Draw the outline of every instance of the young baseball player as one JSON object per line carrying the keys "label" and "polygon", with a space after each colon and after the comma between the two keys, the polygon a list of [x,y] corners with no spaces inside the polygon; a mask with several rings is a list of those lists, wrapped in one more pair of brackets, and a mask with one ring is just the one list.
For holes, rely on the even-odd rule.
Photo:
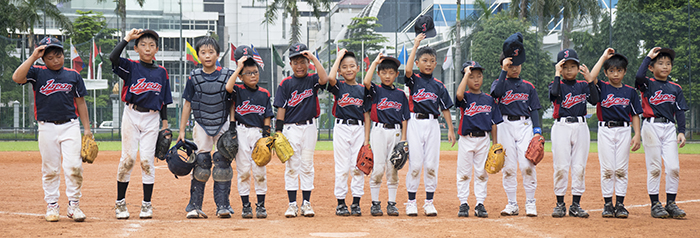
{"label": "young baseball player", "polygon": [[[433,197],[436,189],[438,176],[440,140],[441,136],[439,123],[437,119],[442,111],[448,128],[448,140],[454,145],[456,141],[449,108],[454,105],[443,83],[432,76],[432,72],[437,65],[435,50],[427,46],[418,49],[419,44],[425,37],[424,32],[415,36],[414,45],[406,65],[404,82],[409,89],[410,98],[409,105],[411,112],[411,118],[407,124],[407,140],[409,147],[410,160],[406,181],[406,186],[408,194],[408,201],[405,205],[407,216],[417,216],[416,194],[420,181],[419,175],[424,167],[424,178],[426,197],[423,208],[426,216],[436,216],[437,212],[433,204]],[[413,74],[413,68],[414,60],[419,69],[419,73]]]}
{"label": "young baseball player", "polygon": [[[238,185],[238,190],[242,203],[242,218],[253,218],[252,208],[249,198],[250,194],[251,172],[257,197],[256,218],[267,218],[267,213],[265,207],[265,197],[267,190],[266,167],[257,166],[251,157],[256,143],[260,138],[269,136],[271,119],[274,115],[272,109],[269,91],[257,85],[262,67],[253,59],[253,48],[243,45],[237,48],[234,54],[238,65],[235,71],[226,84],[226,90],[231,93],[231,97],[234,102],[234,118],[236,126],[239,144],[236,159],[236,165]],[[235,84],[237,78],[241,79],[244,84]]]}
{"label": "young baseball player", "polygon": [[[685,146],[685,111],[689,109],[680,86],[669,80],[669,75],[672,69],[676,52],[669,48],[654,47],[643,61],[636,75],[635,87],[641,92],[644,122],[641,129],[645,154],[647,173],[647,189],[652,203],[651,214],[654,218],[684,218],[686,213],[676,205],[675,200],[677,194],[679,181],[679,170],[678,147]],[[667,203],[665,209],[659,201],[659,189],[662,158],[665,166]],[[655,77],[651,78],[646,76],[647,70],[652,72]]]}
{"label": "young baseball player", "polygon": [[[86,217],[79,207],[79,201],[82,195],[81,190],[83,179],[82,160],[80,156],[81,144],[80,126],[77,120],[78,116],[84,128],[85,136],[92,136],[90,129],[87,109],[84,97],[87,93],[83,80],[78,72],[64,67],[64,56],[62,43],[57,38],[47,37],[40,41],[30,57],[17,68],[12,77],[13,81],[21,85],[31,82],[34,93],[35,107],[35,118],[38,122],[38,140],[39,148],[42,159],[42,181],[47,207],[45,220],[51,222],[59,221],[59,209],[58,200],[60,196],[59,188],[60,184],[60,168],[63,167],[66,186],[66,194],[69,200],[67,216],[78,222],[84,221]],[[33,65],[40,58],[44,61],[45,66]]]}
{"label": "young baseball player", "polygon": [[[359,69],[353,52],[343,49],[338,52],[336,60],[330,71],[328,91],[334,95],[333,113],[335,120],[333,142],[335,165],[335,186],[334,193],[338,201],[336,216],[361,216],[360,200],[364,192],[364,174],[355,165],[359,151],[368,137],[365,133],[365,126],[368,130],[370,125],[365,125],[365,88],[355,80]],[[348,175],[352,174],[351,186],[353,201],[349,212],[345,201],[348,189]],[[337,73],[343,77],[344,81],[336,80]]]}
{"label": "young baseball player", "polygon": [[[329,79],[322,65],[318,60],[308,49],[306,45],[299,43],[294,43],[289,50],[290,65],[293,71],[293,75],[283,79],[278,87],[273,105],[278,108],[275,130],[283,133],[290,143],[294,151],[294,155],[285,163],[285,188],[288,194],[289,206],[284,215],[289,218],[297,216],[298,210],[296,201],[297,190],[302,189],[303,202],[301,208],[302,216],[311,217],[315,215],[310,203],[310,196],[313,189],[314,174],[313,159],[317,136],[317,129],[315,120],[320,114],[318,95],[318,90],[324,88]],[[307,72],[311,60],[317,69],[317,74],[311,74]]]}
{"label": "young baseball player", "polygon": [[[477,61],[467,61],[462,66],[463,78],[458,87],[455,103],[460,109],[460,119],[458,132],[460,136],[457,166],[457,187],[460,204],[458,217],[469,217],[469,207],[468,203],[470,182],[471,178],[475,178],[474,183],[474,192],[477,202],[473,213],[478,217],[489,217],[483,204],[487,195],[487,188],[488,174],[485,169],[485,164],[490,146],[489,141],[489,133],[492,137],[493,144],[497,144],[497,124],[503,122],[502,116],[493,98],[480,90],[483,82],[483,68]],[[474,174],[472,177],[472,169],[474,169]]]}
{"label": "young baseball player", "polygon": [[[641,140],[640,129],[640,119],[638,115],[642,113],[642,108],[638,94],[634,88],[623,84],[622,80],[626,72],[628,61],[624,55],[617,53],[611,48],[607,48],[591,71],[590,75],[597,87],[600,97],[597,105],[598,125],[598,152],[601,174],[601,189],[605,203],[602,214],[603,217],[627,218],[629,213],[623,204],[627,189],[628,179],[629,150],[635,151],[639,149]],[[604,73],[608,78],[610,82],[604,82],[597,79],[601,68],[604,68]],[[616,195],[616,204],[613,208],[612,199],[613,191]],[[631,136],[630,124],[634,131],[634,137]]]}
{"label": "young baseball player", "polygon": [[[589,77],[588,71],[585,65],[580,65],[576,50],[570,49],[564,49],[558,53],[554,79],[549,86],[549,98],[554,107],[553,115],[554,123],[551,129],[551,134],[553,158],[553,164],[554,192],[557,202],[552,214],[553,217],[562,217],[566,215],[566,207],[564,201],[568,184],[569,170],[571,170],[572,183],[571,187],[572,199],[572,204],[569,208],[569,216],[586,218],[590,215],[580,207],[581,196],[585,189],[585,171],[590,143],[590,133],[585,117],[587,113],[586,101],[595,105],[598,101],[598,92],[592,78]],[[586,81],[575,80],[580,70]]]}
{"label": "young baseball player", "polygon": [[[392,165],[389,159],[396,144],[406,139],[407,120],[411,117],[405,92],[394,86],[394,82],[399,73],[398,69],[401,63],[398,59],[380,53],[370,66],[363,83],[366,89],[369,102],[372,128],[369,137],[365,139],[365,144],[370,143],[373,152],[374,160],[373,169],[370,176],[370,189],[372,200],[371,215],[376,216],[383,215],[379,198],[382,178],[386,173],[388,196],[388,200],[386,209],[389,216],[398,216],[399,212],[396,206],[396,195],[399,181],[398,172]],[[381,85],[372,84],[372,79],[375,68],[380,79]]]}
{"label": "young baseball player", "polygon": [[186,126],[191,114],[194,114],[194,124],[192,136],[197,148],[195,166],[192,173],[190,192],[190,200],[185,209],[187,218],[193,218],[208,217],[202,210],[202,206],[205,186],[210,176],[214,179],[213,194],[217,208],[216,215],[220,218],[229,218],[233,212],[229,200],[230,189],[233,172],[230,165],[231,161],[217,151],[212,154],[212,149],[219,138],[230,126],[229,119],[230,105],[229,94],[225,91],[226,82],[234,72],[227,68],[217,67],[216,63],[218,59],[220,48],[215,39],[206,37],[199,40],[195,45],[195,49],[203,67],[192,70],[188,78],[183,95],[184,100],[179,129],[178,141],[184,141],[185,137]]}
{"label": "young baseball player", "polygon": [[[158,51],[158,35],[154,30],[132,29],[126,35],[123,40],[118,43],[109,56],[113,66],[113,70],[123,81],[121,96],[126,105],[122,119],[122,151],[117,174],[117,198],[115,210],[117,219],[128,219],[130,215],[126,206],[125,195],[130,180],[130,176],[138,154],[142,171],[143,199],[139,216],[142,219],[151,219],[153,213],[151,203],[151,199],[155,177],[154,156],[156,142],[159,130],[159,124],[162,124],[161,129],[168,129],[167,112],[167,104],[172,103],[169,77],[166,69],[155,62],[153,58]],[[135,41],[134,49],[139,55],[139,61],[118,57],[131,40]]]}
{"label": "young baseball player", "polygon": [[537,216],[535,194],[537,183],[535,166],[525,158],[525,152],[534,134],[542,134],[538,111],[541,107],[537,93],[533,84],[519,77],[522,64],[525,60],[525,53],[522,36],[519,32],[508,37],[503,45],[504,50],[500,60],[502,68],[499,78],[492,83],[491,90],[491,95],[498,100],[499,109],[503,117],[503,123],[498,124],[497,137],[499,142],[503,147],[506,153],[504,166],[502,170],[503,174],[503,186],[508,199],[508,205],[500,212],[502,216],[519,215],[519,207],[516,199],[517,187],[517,170],[519,164],[523,181],[523,185],[526,195],[526,215],[531,216]]}

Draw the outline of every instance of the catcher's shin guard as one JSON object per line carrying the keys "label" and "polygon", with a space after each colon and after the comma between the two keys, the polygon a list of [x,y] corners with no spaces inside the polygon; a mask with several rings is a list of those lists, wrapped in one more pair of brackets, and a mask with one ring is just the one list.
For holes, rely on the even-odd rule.
{"label": "catcher's shin guard", "polygon": [[209,152],[205,152],[201,153],[196,154],[196,162],[195,168],[194,168],[192,173],[194,178],[199,181],[204,182],[208,181],[209,178],[211,174],[212,162],[211,156]]}
{"label": "catcher's shin guard", "polygon": [[230,182],[233,177],[233,171],[231,167],[231,161],[229,160],[217,151],[213,156],[213,163],[214,165],[212,171],[212,179],[216,182]]}
{"label": "catcher's shin guard", "polygon": [[203,199],[204,191],[206,183],[204,182],[199,181],[196,179],[192,179],[191,182],[190,195],[190,200],[186,208],[186,211],[189,212],[193,210],[201,210],[202,208]]}
{"label": "catcher's shin guard", "polygon": [[217,208],[225,207],[226,208],[230,208],[230,202],[229,198],[231,187],[231,181],[222,182],[218,181],[214,181],[213,187],[214,199],[217,206]]}

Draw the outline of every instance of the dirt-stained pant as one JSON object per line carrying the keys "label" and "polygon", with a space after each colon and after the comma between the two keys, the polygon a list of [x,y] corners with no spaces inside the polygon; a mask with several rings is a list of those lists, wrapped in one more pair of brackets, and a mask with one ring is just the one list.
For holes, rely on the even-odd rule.
{"label": "dirt-stained pant", "polygon": [[81,134],[78,119],[74,119],[69,122],[58,125],[48,122],[38,121],[38,143],[40,152],[42,159],[42,183],[45,195],[44,199],[48,203],[54,203],[58,202],[60,195],[59,189],[60,183],[60,168],[63,167],[64,176],[66,181],[66,194],[69,200],[74,201],[78,201],[81,197],[81,190],[83,179],[82,159],[80,158],[81,142]]}
{"label": "dirt-stained pant", "polygon": [[[487,182],[489,176],[484,167],[488,155],[490,143],[488,133],[485,137],[460,136],[458,144],[457,179],[458,199],[460,200],[460,204],[467,203],[470,191],[470,183],[473,177],[474,179],[474,193],[476,198],[477,204],[483,204],[487,195]],[[472,177],[472,169],[475,171]]]}
{"label": "dirt-stained pant", "polygon": [[642,140],[645,152],[645,157],[647,172],[647,184],[648,194],[659,194],[659,190],[661,173],[661,165],[662,159],[664,164],[666,177],[665,179],[666,183],[665,187],[666,193],[676,194],[679,186],[679,166],[678,149],[676,127],[675,123],[668,123],[650,122],[644,120],[641,130]]}
{"label": "dirt-stained pant", "polygon": [[252,158],[252,153],[255,147],[256,142],[262,137],[262,129],[257,127],[247,127],[243,125],[238,125],[237,128],[239,143],[238,152],[236,156],[236,165],[239,196],[246,196],[250,195],[250,186],[251,170],[252,172],[253,181],[255,188],[256,195],[264,195],[267,191],[266,168],[265,166],[260,167],[256,165]]}
{"label": "dirt-stained pant", "polygon": [[408,192],[417,192],[420,182],[420,173],[424,168],[424,183],[426,192],[435,192],[437,186],[438,178],[440,139],[440,127],[437,119],[416,119],[415,113],[411,113],[411,118],[408,122],[407,131],[407,139],[409,150],[410,158],[408,162],[408,171],[406,177],[406,188]]}
{"label": "dirt-stained pant", "polygon": [[155,111],[145,112],[140,112],[133,109],[129,106],[126,106],[123,113],[121,129],[122,135],[122,153],[118,167],[117,180],[120,182],[129,182],[131,173],[138,153],[142,170],[142,184],[153,184],[155,179],[154,157],[155,151],[155,146],[159,130],[160,122],[160,117],[159,112]]}
{"label": "dirt-stained pant", "polygon": [[628,181],[628,173],[631,133],[631,127],[627,126],[610,128],[599,124],[597,137],[598,143],[598,153],[601,175],[601,189],[603,197],[613,197],[613,192],[618,196],[625,196],[627,191]]}
{"label": "dirt-stained pant", "polygon": [[388,194],[388,201],[392,202],[396,202],[396,194],[398,187],[399,180],[398,175],[398,171],[394,169],[393,165],[389,160],[393,151],[394,146],[401,140],[401,128],[399,124],[395,125],[395,129],[387,129],[382,126],[384,125],[373,122],[374,125],[370,134],[370,144],[373,152],[374,160],[374,164],[369,183],[372,201],[379,201],[379,193],[383,176],[386,174]]}
{"label": "dirt-stained pant", "polygon": [[553,168],[554,194],[557,196],[565,196],[568,184],[569,170],[571,170],[571,191],[572,195],[582,195],[585,190],[585,172],[590,146],[590,134],[588,126],[583,117],[579,117],[579,122],[575,122],[555,121],[551,130],[551,135],[553,159]]}
{"label": "dirt-stained pant", "polygon": [[285,190],[290,191],[296,191],[300,189],[303,191],[310,191],[314,189],[314,153],[317,140],[317,134],[318,130],[316,126],[316,120],[314,119],[312,124],[303,125],[289,124],[284,124],[283,134],[288,140],[295,154],[285,163]]}
{"label": "dirt-stained pant", "polygon": [[537,179],[535,166],[530,161],[525,158],[525,153],[534,134],[531,119],[523,117],[520,120],[510,121],[505,114],[503,117],[504,121],[497,126],[497,135],[498,141],[503,147],[506,153],[504,167],[502,170],[503,176],[502,183],[509,202],[516,202],[517,184],[517,170],[519,164],[523,180],[523,186],[528,200],[533,200],[535,196],[535,192],[537,185]]}

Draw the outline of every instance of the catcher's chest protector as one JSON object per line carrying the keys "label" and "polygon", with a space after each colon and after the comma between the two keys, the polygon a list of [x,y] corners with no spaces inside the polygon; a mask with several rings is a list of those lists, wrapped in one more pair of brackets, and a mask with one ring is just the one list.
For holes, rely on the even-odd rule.
{"label": "catcher's chest protector", "polygon": [[223,68],[219,77],[214,80],[208,80],[204,78],[202,68],[196,69],[192,79],[195,91],[191,102],[191,106],[195,119],[209,136],[214,136],[221,128],[228,118],[230,104],[227,102],[226,97],[227,92],[225,89],[227,78],[228,68]]}

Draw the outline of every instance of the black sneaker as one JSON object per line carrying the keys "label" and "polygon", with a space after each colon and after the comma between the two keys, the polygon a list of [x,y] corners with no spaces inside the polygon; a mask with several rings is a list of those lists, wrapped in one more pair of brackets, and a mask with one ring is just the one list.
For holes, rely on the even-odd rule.
{"label": "black sneaker", "polygon": [[671,202],[666,204],[665,209],[668,213],[670,217],[675,218],[682,218],[686,216],[686,213],[676,205],[675,201]]}
{"label": "black sneaker", "polygon": [[382,216],[383,214],[382,210],[381,209],[381,202],[379,201],[372,201],[371,211],[371,215],[374,216]]}
{"label": "black sneaker", "polygon": [[488,214],[483,204],[480,203],[475,207],[474,212],[475,216],[479,217],[484,218],[488,217]]}
{"label": "black sneaker", "polygon": [[627,209],[625,208],[623,203],[618,202],[615,207],[615,217],[618,218],[627,218],[629,215],[629,213]]}
{"label": "black sneaker", "polygon": [[242,218],[253,218],[251,203],[244,203],[242,209]]}
{"label": "black sneaker", "polygon": [[579,204],[575,203],[573,203],[569,208],[569,216],[576,217],[584,218],[588,218],[589,214],[584,210],[581,208]]}
{"label": "black sneaker", "polygon": [[266,208],[264,206],[264,202],[258,202],[260,203],[256,203],[256,217],[259,218],[266,218],[267,216]]}
{"label": "black sneaker", "polygon": [[336,215],[341,216],[350,216],[350,212],[348,211],[348,207],[344,204],[340,204],[342,205],[338,205],[336,209]]}
{"label": "black sneaker", "polygon": [[351,204],[351,215],[356,216],[360,216],[362,215],[360,206],[358,205],[360,204]]}
{"label": "black sneaker", "polygon": [[561,202],[563,203],[557,203],[555,208],[553,210],[552,217],[560,218],[566,216],[566,208],[565,203]]}
{"label": "black sneaker", "polygon": [[664,207],[659,201],[655,201],[657,202],[654,202],[651,208],[651,216],[654,218],[668,218],[669,216],[669,214]]}
{"label": "black sneaker", "polygon": [[470,208],[468,204],[466,203],[462,203],[459,208],[458,217],[468,217],[469,215],[469,210]]}
{"label": "black sneaker", "polygon": [[[604,204],[604,208],[602,212],[602,217],[607,218],[609,218],[616,217],[617,213],[616,210],[617,209],[612,206],[612,202],[609,202]],[[618,206],[622,204],[620,203],[618,203]],[[624,210],[624,207],[623,208]]]}
{"label": "black sneaker", "polygon": [[387,203],[387,208],[386,206],[387,211],[387,215],[392,216],[399,216],[399,211],[397,207],[396,206],[396,202],[391,202],[391,201]]}

